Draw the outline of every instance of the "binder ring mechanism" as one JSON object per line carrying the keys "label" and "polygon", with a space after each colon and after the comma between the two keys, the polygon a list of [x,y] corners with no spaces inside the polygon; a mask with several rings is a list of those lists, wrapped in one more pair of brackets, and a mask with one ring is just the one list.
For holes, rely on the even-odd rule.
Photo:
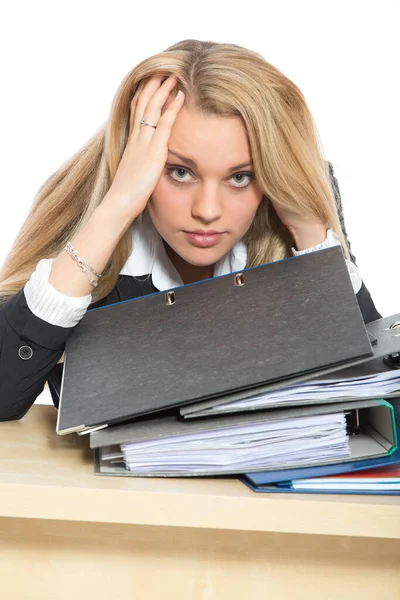
{"label": "binder ring mechanism", "polygon": [[[400,369],[400,352],[396,352],[394,353],[389,355],[383,358],[383,362],[387,365],[392,368]],[[395,321],[397,322],[392,323],[389,327],[390,330],[395,329],[399,329],[400,327],[400,321]],[[397,336],[400,334],[392,334]]]}
{"label": "binder ring mechanism", "polygon": [[245,273],[241,272],[243,273],[236,273],[234,276],[234,285],[238,287],[244,286],[246,282],[246,280]]}
{"label": "binder ring mechanism", "polygon": [[167,306],[174,305],[176,302],[176,296],[175,291],[172,290],[165,293],[165,303]]}

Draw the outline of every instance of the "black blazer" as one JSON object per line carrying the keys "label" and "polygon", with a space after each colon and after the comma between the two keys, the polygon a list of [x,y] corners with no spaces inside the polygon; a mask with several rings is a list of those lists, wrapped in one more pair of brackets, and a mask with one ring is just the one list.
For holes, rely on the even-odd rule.
{"label": "black blazer", "polygon": [[[21,419],[26,413],[44,388],[46,381],[48,381],[55,405],[58,405],[52,384],[57,388],[60,381],[63,367],[61,363],[57,364],[64,351],[66,341],[75,327],[66,328],[50,324],[35,316],[28,307],[23,288],[0,307],[0,421]],[[109,295],[98,302],[90,304],[89,309],[142,296],[159,291],[151,284],[151,278],[120,275],[115,286]],[[365,323],[381,318],[364,283],[356,296]],[[338,185],[331,164],[329,164],[331,180],[342,228],[354,264],[356,258],[352,255],[344,223],[342,207]]]}

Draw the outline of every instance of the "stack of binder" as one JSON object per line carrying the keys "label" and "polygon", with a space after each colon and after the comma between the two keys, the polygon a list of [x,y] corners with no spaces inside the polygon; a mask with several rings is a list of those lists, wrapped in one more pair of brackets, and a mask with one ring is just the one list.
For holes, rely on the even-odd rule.
{"label": "stack of binder", "polygon": [[[340,246],[268,264],[88,311],[66,343],[56,433],[88,435],[94,452],[96,474],[107,475],[172,477],[235,474],[257,491],[270,484],[291,480],[287,470],[296,474],[323,467],[338,474],[354,465],[387,464],[397,456],[397,421],[393,405],[400,386],[400,373],[384,365],[382,359],[400,351],[400,337],[393,326],[400,314],[364,325]],[[347,388],[336,385],[347,378]]]}

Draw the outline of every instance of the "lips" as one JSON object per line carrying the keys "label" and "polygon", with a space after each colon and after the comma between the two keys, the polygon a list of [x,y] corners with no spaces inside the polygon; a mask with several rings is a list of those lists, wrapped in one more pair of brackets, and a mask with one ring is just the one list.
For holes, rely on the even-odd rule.
{"label": "lips", "polygon": [[196,231],[190,232],[184,231],[185,235],[190,244],[197,247],[206,248],[214,246],[223,238],[224,232],[212,231]]}

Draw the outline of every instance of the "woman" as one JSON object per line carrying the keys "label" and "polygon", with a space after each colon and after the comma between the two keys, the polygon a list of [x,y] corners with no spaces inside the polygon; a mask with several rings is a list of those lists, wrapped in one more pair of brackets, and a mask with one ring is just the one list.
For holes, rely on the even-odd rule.
{"label": "woman", "polygon": [[288,78],[254,52],[235,45],[185,40],[140,63],[128,74],[115,95],[107,125],[41,187],[0,275],[0,294],[3,302],[0,312],[0,420],[21,419],[43,389],[63,369],[59,362],[67,339],[88,308],[108,304],[314,250],[341,244],[355,293],[366,323],[380,317],[361,279],[346,240],[338,189],[331,165],[322,158],[312,119],[300,90]]}

